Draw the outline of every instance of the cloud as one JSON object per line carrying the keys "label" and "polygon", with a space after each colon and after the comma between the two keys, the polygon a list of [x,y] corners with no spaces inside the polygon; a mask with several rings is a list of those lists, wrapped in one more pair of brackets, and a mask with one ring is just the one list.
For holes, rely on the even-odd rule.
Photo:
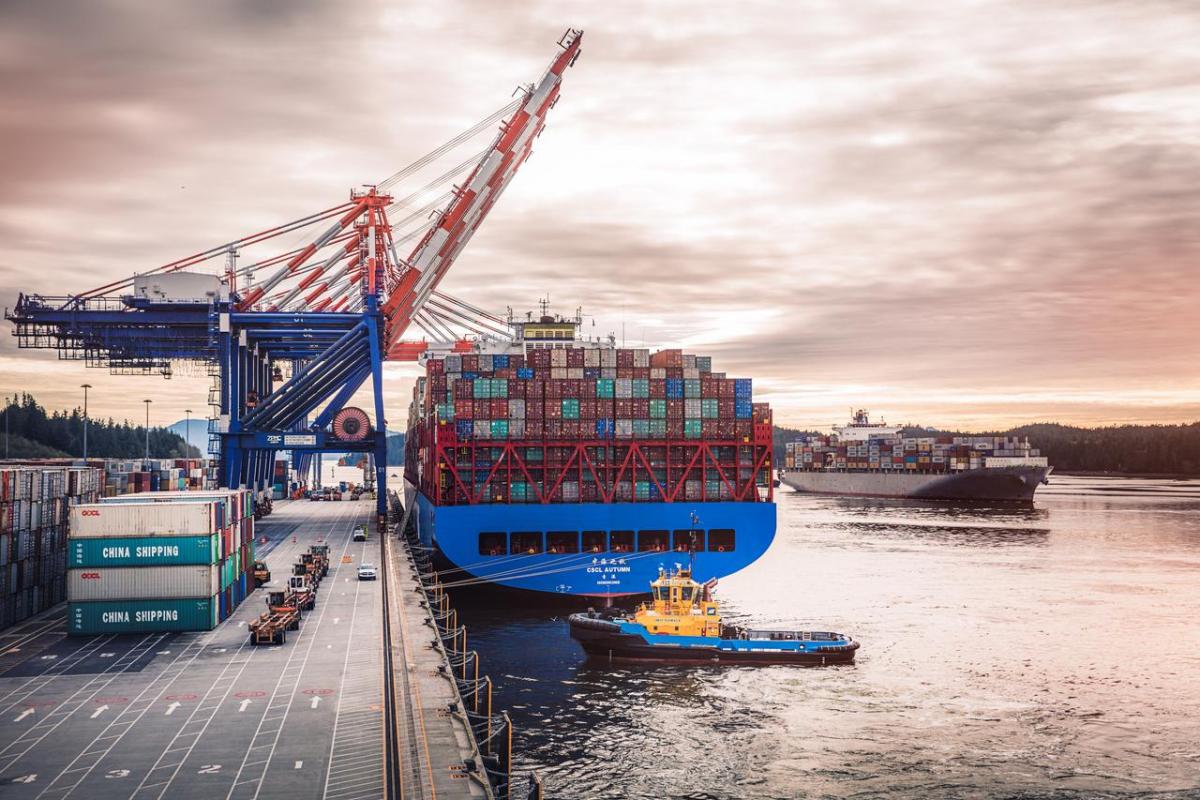
{"label": "cloud", "polygon": [[[1195,275],[1200,239],[1193,223],[1200,166],[1194,143],[1200,134],[1200,13],[1189,3],[987,1],[920,10],[902,2],[693,4],[448,2],[431,6],[297,2],[112,2],[7,3],[0,10],[0,256],[6,302],[17,289],[56,294],[84,289],[339,202],[350,188],[391,173],[504,103],[516,84],[536,78],[568,23],[587,30],[582,55],[530,160],[443,285],[445,289],[487,308],[524,310],[547,292],[564,311],[582,304],[600,332],[625,330],[626,341],[701,346],[732,374],[753,375],[784,419],[839,418],[849,403],[870,404],[923,422],[1046,419],[1093,422],[1194,417],[1200,395],[1195,369]],[[26,363],[47,363],[50,354],[13,351],[0,348],[0,386],[26,385]],[[203,402],[206,381],[179,377],[162,401],[169,408]],[[388,417],[402,421],[411,377],[401,369],[389,380]],[[68,404],[72,393],[31,380],[38,393]],[[137,399],[112,398],[114,413],[139,414]]]}

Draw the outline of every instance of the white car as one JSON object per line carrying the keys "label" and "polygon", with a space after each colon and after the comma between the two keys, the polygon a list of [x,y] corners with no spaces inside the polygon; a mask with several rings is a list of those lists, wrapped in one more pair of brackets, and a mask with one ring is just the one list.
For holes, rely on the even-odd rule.
{"label": "white car", "polygon": [[376,566],[367,563],[363,563],[358,566],[357,575],[359,580],[376,580],[377,576]]}

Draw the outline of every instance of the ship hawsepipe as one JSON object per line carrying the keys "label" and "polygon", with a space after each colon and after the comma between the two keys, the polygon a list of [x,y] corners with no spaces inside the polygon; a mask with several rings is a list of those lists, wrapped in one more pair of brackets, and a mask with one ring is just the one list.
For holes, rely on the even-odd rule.
{"label": "ship hawsepipe", "polygon": [[[776,533],[776,504],[772,502],[686,502],[534,504],[493,504],[437,506],[408,483],[407,500],[414,503],[418,536],[452,569],[441,577],[448,585],[486,583],[528,591],[606,600],[643,594],[660,569],[689,559],[687,533],[696,528],[695,564],[698,571],[718,579],[736,572],[760,558],[770,546]],[[575,552],[550,552],[553,533],[558,540],[577,534]],[[646,534],[667,536],[649,550]],[[602,538],[604,544],[594,551],[589,545]],[[501,543],[493,556],[490,542]],[[529,553],[530,536],[537,546]]]}

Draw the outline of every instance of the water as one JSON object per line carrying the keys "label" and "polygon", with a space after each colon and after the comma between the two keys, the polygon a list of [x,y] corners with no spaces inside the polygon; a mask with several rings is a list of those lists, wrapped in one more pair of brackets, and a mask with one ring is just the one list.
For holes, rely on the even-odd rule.
{"label": "water", "polygon": [[1161,792],[1200,798],[1200,482],[1056,478],[1027,509],[948,508],[907,502],[806,497],[783,490],[778,497],[779,533],[769,555],[719,586],[727,617],[848,632],[863,643],[856,665],[826,668],[629,666],[588,665],[554,610],[505,608],[473,598],[457,600],[487,671],[497,680],[496,703],[511,710],[517,732],[518,767],[540,771],[553,798],[1006,797],[1129,796]]}

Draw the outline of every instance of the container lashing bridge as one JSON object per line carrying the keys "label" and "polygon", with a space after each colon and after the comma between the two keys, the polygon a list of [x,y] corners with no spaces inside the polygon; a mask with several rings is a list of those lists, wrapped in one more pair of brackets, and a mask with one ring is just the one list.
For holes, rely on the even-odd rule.
{"label": "container lashing bridge", "polygon": [[[99,288],[65,298],[21,293],[14,309],[5,312],[21,348],[55,349],[59,357],[120,374],[160,374],[167,378],[179,362],[203,363],[210,376],[210,452],[218,459],[221,486],[268,489],[277,452],[289,451],[298,474],[306,475],[321,452],[361,452],[374,459],[379,514],[386,514],[387,475],[382,363],[388,360],[419,360],[429,349],[468,350],[478,338],[506,338],[511,334],[505,320],[438,290],[439,284],[530,153],[558,99],[562,76],[579,56],[583,31],[569,29],[558,42],[559,51],[538,82],[520,87],[516,98],[471,128],[381,182],[353,191],[346,202],[273,228],[248,235]],[[499,130],[488,146],[398,199],[392,190],[499,123]],[[368,380],[373,400],[372,415],[347,405]],[[405,339],[414,326],[426,334],[421,340]],[[415,243],[407,258],[399,257],[400,247]]]}

